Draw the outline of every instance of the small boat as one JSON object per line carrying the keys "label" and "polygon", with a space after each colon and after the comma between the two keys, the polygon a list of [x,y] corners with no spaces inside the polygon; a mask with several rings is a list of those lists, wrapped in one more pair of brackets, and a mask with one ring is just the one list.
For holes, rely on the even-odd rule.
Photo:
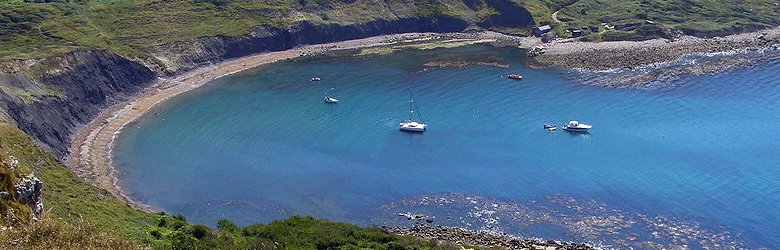
{"label": "small boat", "polygon": [[508,78],[516,80],[522,80],[523,78],[523,76],[518,74],[511,74],[507,75]]}
{"label": "small boat", "polygon": [[334,97],[325,96],[323,100],[325,101],[323,102],[330,103],[338,103],[338,99],[332,98]]}
{"label": "small boat", "polygon": [[579,122],[575,120],[573,120],[563,126],[563,129],[568,131],[577,132],[586,132],[593,127],[591,126],[593,125],[584,124]]}
{"label": "small boat", "polygon": [[[409,119],[399,122],[399,128],[401,131],[414,132],[422,132],[426,131],[427,125],[420,121],[414,119],[414,102],[412,94],[410,89],[409,110]],[[419,113],[418,116],[419,118]]]}
{"label": "small boat", "polygon": [[324,99],[323,99],[325,103],[329,103],[333,104],[338,103],[339,100],[333,97],[334,95],[335,87],[333,87],[329,90],[331,91],[325,91],[325,95]]}
{"label": "small boat", "polygon": [[554,125],[550,124],[547,124],[543,125],[544,129],[548,130],[549,131],[556,131],[557,129],[558,128]]}
{"label": "small boat", "polygon": [[318,77],[313,77],[315,78],[311,78],[311,81],[319,81],[322,79]]}
{"label": "small boat", "polygon": [[415,121],[407,120],[399,123],[399,129],[403,131],[416,132],[423,132],[426,130],[427,126],[426,124],[417,122]]}

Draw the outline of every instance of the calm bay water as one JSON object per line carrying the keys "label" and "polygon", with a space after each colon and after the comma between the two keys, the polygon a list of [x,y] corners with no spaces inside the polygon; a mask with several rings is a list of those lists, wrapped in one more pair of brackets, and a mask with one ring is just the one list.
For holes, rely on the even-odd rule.
{"label": "calm bay water", "polygon": [[[435,218],[434,224],[494,230],[521,235],[556,239],[597,242],[618,247],[647,247],[649,242],[667,245],[761,247],[780,248],[780,133],[773,127],[780,124],[780,67],[778,63],[713,76],[687,77],[670,84],[676,86],[650,90],[598,88],[566,79],[563,71],[530,69],[521,64],[522,50],[473,45],[465,48],[406,51],[373,57],[323,56],[275,64],[229,77],[169,101],[126,129],[116,144],[115,161],[122,173],[122,184],[132,198],[170,213],[182,213],[195,222],[211,224],[224,217],[245,225],[303,214],[365,225],[405,225],[411,223],[397,213],[412,212]],[[428,130],[425,134],[399,133],[396,123],[406,117],[408,90],[411,86]],[[487,58],[508,63],[511,69],[488,66],[475,66],[453,69],[423,67],[426,62],[441,60],[469,60]],[[590,135],[543,131],[543,123],[562,124],[573,118],[595,125]],[[334,85],[339,104],[329,105],[322,102],[323,92]],[[509,73],[522,73],[527,79],[515,82],[499,76]],[[322,76],[322,82],[309,82],[312,76]]]}

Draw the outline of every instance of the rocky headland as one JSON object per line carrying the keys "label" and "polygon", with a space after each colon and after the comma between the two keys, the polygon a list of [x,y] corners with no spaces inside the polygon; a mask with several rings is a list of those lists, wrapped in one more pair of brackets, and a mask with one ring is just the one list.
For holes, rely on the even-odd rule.
{"label": "rocky headland", "polygon": [[[527,55],[533,65],[540,67],[548,66],[596,72],[612,73],[614,77],[598,78],[593,84],[610,87],[643,87],[655,81],[673,79],[682,75],[696,75],[716,73],[732,69],[748,67],[757,63],[777,59],[780,42],[780,27],[754,32],[719,37],[705,38],[689,36],[682,36],[673,40],[665,39],[656,39],[644,41],[623,41],[592,43],[568,39],[537,46],[530,49]],[[681,60],[701,58],[714,60],[696,60],[689,63],[681,62]]]}

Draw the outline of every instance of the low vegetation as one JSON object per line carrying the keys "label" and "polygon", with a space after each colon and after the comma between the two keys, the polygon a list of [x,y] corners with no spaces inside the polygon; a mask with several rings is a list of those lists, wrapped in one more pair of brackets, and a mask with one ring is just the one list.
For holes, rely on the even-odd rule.
{"label": "low vegetation", "polygon": [[557,19],[564,23],[558,24],[550,20],[543,20],[555,26],[567,29],[580,29],[584,26],[591,27],[600,27],[603,32],[606,26],[601,24],[612,26],[623,24],[638,24],[633,27],[598,35],[591,40],[640,40],[659,37],[667,37],[677,32],[690,35],[703,36],[724,35],[772,27],[780,25],[780,5],[774,0],[735,1],[717,0],[565,0],[515,0],[519,1],[536,1],[543,2],[553,11],[558,11]]}
{"label": "low vegetation", "polygon": [[303,21],[319,23],[338,23],[345,24],[370,21],[378,18],[389,19],[403,17],[455,16],[467,20],[479,20],[498,13],[479,0],[475,6],[468,6],[459,0],[397,0],[383,1],[367,0],[345,1],[235,0],[186,0],[168,1],[146,0],[77,0],[49,0],[45,1],[25,0],[13,0],[0,2],[0,59],[35,58],[59,51],[82,47],[108,49],[130,58],[147,57],[152,46],[201,37],[218,35],[237,36],[249,33],[253,28],[263,25],[277,27],[286,27],[292,23]]}
{"label": "low vegetation", "polygon": [[[261,25],[284,27],[299,21],[334,23],[351,23],[408,16],[455,16],[466,20],[479,21],[501,12],[488,6],[486,1],[436,0],[390,0],[386,1],[368,0],[344,1],[320,0],[312,1],[268,0],[187,0],[167,1],[145,0],[7,0],[0,3],[0,59],[33,58],[81,47],[108,49],[130,58],[147,58],[151,46],[206,36],[224,35],[233,36],[242,35]],[[732,33],[780,25],[780,6],[773,0],[734,1],[714,0],[508,0],[527,8],[537,25],[550,25],[563,34],[565,29],[578,29],[584,26],[600,26],[603,22],[612,25],[652,20],[664,29],[699,35]],[[561,24],[551,18],[556,11]]]}
{"label": "low vegetation", "polygon": [[0,249],[60,249],[64,250],[77,249],[141,249],[144,247],[139,244],[109,233],[99,231],[94,227],[83,221],[67,223],[60,219],[44,217],[41,221],[34,223],[19,225],[13,228],[8,228],[0,231]]}

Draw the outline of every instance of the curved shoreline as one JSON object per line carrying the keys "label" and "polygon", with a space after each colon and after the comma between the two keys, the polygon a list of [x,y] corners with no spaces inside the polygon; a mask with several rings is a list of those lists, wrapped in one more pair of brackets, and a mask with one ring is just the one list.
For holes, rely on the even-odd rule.
{"label": "curved shoreline", "polygon": [[213,65],[199,68],[169,79],[159,79],[157,83],[123,102],[115,104],[106,109],[74,135],[65,160],[74,173],[91,184],[104,189],[132,207],[147,211],[153,211],[152,207],[134,200],[126,194],[118,184],[119,178],[112,161],[112,150],[114,141],[125,126],[135,121],[156,105],[180,94],[193,90],[218,78],[275,62],[292,59],[299,57],[332,51],[391,45],[406,42],[418,42],[439,39],[472,39],[481,42],[501,42],[512,41],[529,47],[535,43],[534,39],[508,36],[492,32],[481,32],[479,33],[409,33],[379,36],[324,44],[302,46],[287,50],[253,55],[230,60]]}

